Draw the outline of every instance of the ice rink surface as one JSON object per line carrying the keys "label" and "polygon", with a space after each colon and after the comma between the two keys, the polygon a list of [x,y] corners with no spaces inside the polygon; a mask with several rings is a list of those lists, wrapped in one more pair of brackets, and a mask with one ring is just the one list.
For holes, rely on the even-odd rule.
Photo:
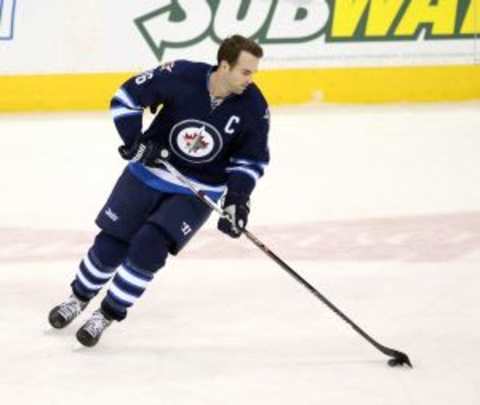
{"label": "ice rink surface", "polygon": [[[379,342],[409,354],[415,368],[390,369],[386,364],[387,358],[356,333],[348,325],[248,241],[227,239],[216,231],[214,215],[179,258],[172,257],[124,322],[112,326],[95,349],[81,348],[73,336],[87,314],[63,331],[52,330],[46,321],[49,309],[69,295],[69,284],[96,231],[93,221],[124,165],[115,151],[120,142],[108,113],[0,115],[0,247],[0,395],[2,404],[28,405],[182,404],[243,404],[478,405],[480,401],[480,103],[471,103],[380,106],[311,106],[273,109],[271,136],[272,163],[253,196],[249,229]],[[88,314],[98,306],[100,296],[87,309]]]}

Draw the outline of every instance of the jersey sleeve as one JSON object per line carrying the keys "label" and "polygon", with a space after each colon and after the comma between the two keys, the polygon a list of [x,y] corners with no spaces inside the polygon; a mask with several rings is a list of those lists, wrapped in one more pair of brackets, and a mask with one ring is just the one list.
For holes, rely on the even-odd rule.
{"label": "jersey sleeve", "polygon": [[257,110],[250,115],[241,144],[231,156],[229,164],[226,169],[229,175],[227,185],[229,193],[234,193],[248,199],[256,185],[259,178],[263,176],[265,170],[270,160],[270,155],[268,145],[268,136],[270,125],[270,116],[267,104],[263,103]]}
{"label": "jersey sleeve", "polygon": [[116,92],[111,100],[110,108],[116,128],[125,145],[130,146],[142,133],[142,121],[144,109],[151,106],[157,106],[166,102],[174,93],[175,83],[178,78],[175,69],[181,70],[181,66],[177,68],[177,63],[171,62],[162,65],[152,70],[148,70],[127,80]]}

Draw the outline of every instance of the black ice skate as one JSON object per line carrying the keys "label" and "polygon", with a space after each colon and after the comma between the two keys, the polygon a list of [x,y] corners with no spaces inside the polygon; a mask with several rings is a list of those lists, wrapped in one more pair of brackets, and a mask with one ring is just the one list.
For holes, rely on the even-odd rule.
{"label": "black ice skate", "polygon": [[91,317],[77,332],[76,336],[78,341],[84,346],[91,347],[97,344],[102,334],[107,327],[109,327],[113,320],[108,317],[99,309],[94,312]]}
{"label": "black ice skate", "polygon": [[88,302],[82,301],[72,294],[66,301],[56,306],[50,311],[49,316],[49,322],[51,326],[57,329],[61,329],[64,328],[72,322],[85,308],[88,304]]}

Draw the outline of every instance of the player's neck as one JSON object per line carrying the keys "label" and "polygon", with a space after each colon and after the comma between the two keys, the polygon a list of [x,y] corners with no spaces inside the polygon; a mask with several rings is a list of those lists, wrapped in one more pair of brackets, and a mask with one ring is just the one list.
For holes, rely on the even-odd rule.
{"label": "player's neck", "polygon": [[221,78],[219,73],[220,72],[216,71],[210,75],[209,86],[209,91],[211,96],[217,98],[225,98],[231,94],[231,93]]}

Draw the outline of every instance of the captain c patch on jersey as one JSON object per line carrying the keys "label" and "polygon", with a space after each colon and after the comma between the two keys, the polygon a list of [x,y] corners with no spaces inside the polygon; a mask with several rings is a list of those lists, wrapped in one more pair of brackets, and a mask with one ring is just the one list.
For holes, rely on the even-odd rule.
{"label": "captain c patch on jersey", "polygon": [[221,135],[215,127],[208,123],[203,121],[192,119],[187,119],[176,124],[170,131],[169,140],[170,146],[172,151],[181,158],[191,163],[207,163],[213,160],[219,153],[223,147],[223,141]]}

